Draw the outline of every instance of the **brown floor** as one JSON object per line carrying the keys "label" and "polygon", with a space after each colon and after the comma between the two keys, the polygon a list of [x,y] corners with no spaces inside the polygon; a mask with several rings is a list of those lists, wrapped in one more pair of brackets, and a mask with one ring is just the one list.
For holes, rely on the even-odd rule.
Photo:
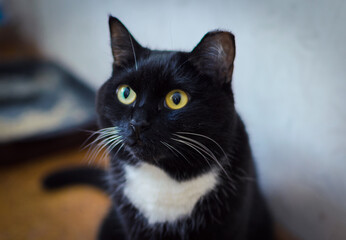
{"label": "brown floor", "polygon": [[84,186],[72,187],[54,192],[45,192],[41,187],[40,183],[42,177],[46,174],[60,167],[73,165],[86,164],[85,159],[85,152],[73,151],[55,156],[48,157],[22,164],[4,168],[0,170],[0,239],[3,240],[57,239],[61,240],[78,239],[90,240],[95,239],[98,225],[101,220],[106,213],[110,202],[106,195],[95,189]]}
{"label": "brown floor", "polygon": [[[67,152],[54,156],[46,157],[29,162],[1,168],[0,173],[0,240],[31,240],[43,239],[56,240],[95,239],[98,227],[110,204],[108,197],[101,192],[93,188],[85,186],[78,186],[66,188],[55,192],[45,192],[41,187],[40,182],[43,176],[52,171],[61,167],[75,165],[86,165],[86,152],[76,150]],[[285,231],[280,228],[277,232],[278,240],[292,240]]]}

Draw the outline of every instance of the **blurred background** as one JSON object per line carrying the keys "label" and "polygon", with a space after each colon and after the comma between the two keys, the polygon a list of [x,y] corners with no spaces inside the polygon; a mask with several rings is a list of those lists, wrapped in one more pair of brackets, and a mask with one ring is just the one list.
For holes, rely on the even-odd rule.
{"label": "blurred background", "polygon": [[[108,14],[112,14],[121,20],[141,44],[156,49],[170,49],[190,51],[208,31],[215,29],[231,30],[236,36],[237,52],[233,82],[237,109],[246,124],[259,172],[261,185],[277,223],[299,239],[308,240],[346,240],[346,46],[346,0],[321,1],[296,0],[278,1],[271,0],[257,1],[187,1],[181,0],[173,1],[47,0],[0,0],[0,108],[0,143],[2,158],[6,165],[2,165],[0,171],[0,201],[5,211],[0,211],[1,219],[8,219],[0,224],[0,239],[47,239],[47,228],[58,240],[70,233],[72,239],[93,239],[96,230],[81,232],[85,229],[95,229],[110,202],[95,190],[91,195],[81,188],[68,193],[55,193],[48,196],[41,193],[38,185],[40,177],[49,170],[65,164],[81,164],[85,153],[66,149],[71,146],[79,146],[85,137],[79,129],[94,129],[93,99],[96,89],[110,76],[112,60],[108,28]],[[65,226],[66,216],[56,217],[62,212],[69,215],[69,219],[80,223],[84,228],[77,231]],[[28,84],[19,102],[13,99],[13,93],[22,85]],[[41,156],[36,152],[28,161],[27,152],[23,149],[46,151],[51,155]],[[16,164],[7,164],[18,151],[22,153],[18,159],[27,160]],[[49,116],[35,118],[27,113],[32,110]],[[23,95],[41,96],[29,101]],[[24,56],[32,60],[23,63],[18,60]],[[48,92],[51,100],[41,102]],[[57,146],[64,151],[55,154]],[[55,232],[53,226],[61,226],[60,230]],[[23,176],[32,182],[19,180]],[[103,207],[101,211],[95,203],[100,203]],[[30,205],[30,197],[36,201]],[[23,226],[29,221],[32,225]]]}

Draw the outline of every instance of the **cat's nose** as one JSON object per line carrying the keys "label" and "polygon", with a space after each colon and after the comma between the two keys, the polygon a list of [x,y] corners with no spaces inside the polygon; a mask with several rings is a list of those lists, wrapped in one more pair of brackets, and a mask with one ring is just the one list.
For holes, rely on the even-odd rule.
{"label": "cat's nose", "polygon": [[147,129],[150,126],[149,117],[150,114],[147,109],[143,108],[136,108],[133,113],[131,119],[129,123],[129,126],[131,130],[131,133],[128,140],[133,144],[135,144],[137,142],[141,143],[141,136],[140,138],[141,133]]}
{"label": "cat's nose", "polygon": [[140,138],[140,133],[146,129],[150,126],[150,123],[146,120],[143,119],[143,120],[132,119],[130,122],[130,126],[132,130],[134,138],[135,136],[136,140],[139,140]]}

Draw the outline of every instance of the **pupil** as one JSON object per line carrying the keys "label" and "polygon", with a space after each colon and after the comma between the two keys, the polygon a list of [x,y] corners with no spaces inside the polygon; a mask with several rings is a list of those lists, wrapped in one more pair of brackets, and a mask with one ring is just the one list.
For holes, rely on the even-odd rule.
{"label": "pupil", "polygon": [[178,105],[179,104],[181,100],[181,96],[180,93],[176,92],[177,93],[174,93],[172,97],[172,102],[173,100],[174,104]]}
{"label": "pupil", "polygon": [[129,97],[128,96],[130,95],[130,89],[131,88],[127,87],[123,90],[123,95],[125,99]]}

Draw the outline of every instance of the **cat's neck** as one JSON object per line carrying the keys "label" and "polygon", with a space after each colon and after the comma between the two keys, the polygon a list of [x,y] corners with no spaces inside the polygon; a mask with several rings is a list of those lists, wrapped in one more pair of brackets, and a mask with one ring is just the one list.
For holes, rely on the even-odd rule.
{"label": "cat's neck", "polygon": [[218,185],[218,172],[216,169],[212,169],[207,172],[188,180],[178,182],[161,169],[153,165],[145,163],[142,163],[137,166],[124,165],[125,175],[125,182],[123,190],[124,194],[129,200],[148,221],[151,224],[167,222],[173,222],[179,219],[190,216],[195,206],[200,199],[210,193]]}

